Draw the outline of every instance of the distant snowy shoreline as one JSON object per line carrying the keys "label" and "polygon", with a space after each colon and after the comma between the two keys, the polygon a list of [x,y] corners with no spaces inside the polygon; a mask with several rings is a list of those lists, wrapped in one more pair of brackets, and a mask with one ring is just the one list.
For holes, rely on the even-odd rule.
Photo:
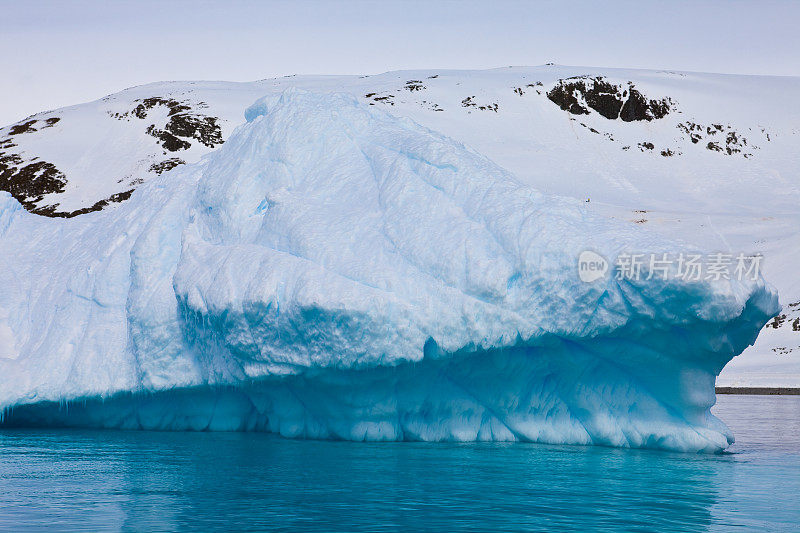
{"label": "distant snowy shoreline", "polygon": [[738,394],[745,395],[800,395],[800,388],[778,387],[716,387],[715,390],[716,394],[729,394],[734,395]]}

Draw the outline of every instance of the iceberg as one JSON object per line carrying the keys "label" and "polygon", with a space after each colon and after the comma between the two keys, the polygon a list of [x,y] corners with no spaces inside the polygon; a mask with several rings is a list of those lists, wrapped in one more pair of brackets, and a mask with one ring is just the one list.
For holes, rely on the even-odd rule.
{"label": "iceberg", "polygon": [[198,163],[177,168],[139,187],[126,204],[69,220],[49,219],[27,213],[8,193],[0,193],[0,404],[4,424],[187,430],[262,430],[290,437],[358,440],[521,441],[714,451],[726,448],[734,436],[712,413],[715,377],[729,360],[753,343],[762,325],[779,310],[776,292],[762,280],[619,279],[610,273],[587,282],[578,276],[577,259],[586,251],[605,259],[627,252],[673,252],[689,248],[627,224],[593,214],[577,201],[540,194],[476,151],[413,122],[363,104],[351,96],[290,90],[258,100],[229,140]]}

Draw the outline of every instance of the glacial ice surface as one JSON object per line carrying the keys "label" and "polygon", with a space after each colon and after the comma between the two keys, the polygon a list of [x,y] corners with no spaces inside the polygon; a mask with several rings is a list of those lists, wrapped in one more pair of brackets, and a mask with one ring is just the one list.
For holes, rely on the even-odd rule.
{"label": "glacial ice surface", "polygon": [[46,219],[27,213],[7,193],[0,193],[0,403],[6,424],[209,430],[266,430],[290,437],[362,440],[508,440],[717,451],[733,441],[729,430],[708,411],[714,402],[714,379],[726,363],[754,341],[761,326],[778,310],[777,294],[762,281],[615,280],[613,276],[585,284],[577,276],[577,257],[586,249],[612,259],[622,252],[675,252],[686,248],[632,226],[590,214],[579,202],[540,194],[477,152],[419,125],[357,102],[352,96],[291,90],[255,102],[230,140],[196,165],[178,168],[140,187],[125,205],[69,220]]}

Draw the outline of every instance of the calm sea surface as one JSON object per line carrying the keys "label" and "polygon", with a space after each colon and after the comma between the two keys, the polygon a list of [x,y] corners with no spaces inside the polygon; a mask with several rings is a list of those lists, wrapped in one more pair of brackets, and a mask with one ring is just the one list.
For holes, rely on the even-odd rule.
{"label": "calm sea surface", "polygon": [[715,412],[732,427],[738,441],[723,455],[701,455],[602,448],[519,444],[439,444],[290,441],[263,434],[12,430],[0,430],[0,530],[23,531],[49,529],[77,531],[137,530],[317,530],[321,531],[497,529],[501,530],[718,531],[756,530],[800,531],[800,396],[720,396]]}

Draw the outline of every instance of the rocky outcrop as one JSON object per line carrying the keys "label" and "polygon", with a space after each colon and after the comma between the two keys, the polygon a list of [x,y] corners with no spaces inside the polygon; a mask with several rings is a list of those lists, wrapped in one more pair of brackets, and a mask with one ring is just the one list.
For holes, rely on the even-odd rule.
{"label": "rocky outcrop", "polygon": [[649,99],[637,89],[631,81],[626,84],[613,84],[602,76],[594,77],[582,76],[559,80],[553,88],[547,92],[547,97],[562,109],[576,115],[590,114],[593,110],[609,120],[620,119],[625,122],[640,121],[651,121],[665,117],[676,106],[670,98]]}

